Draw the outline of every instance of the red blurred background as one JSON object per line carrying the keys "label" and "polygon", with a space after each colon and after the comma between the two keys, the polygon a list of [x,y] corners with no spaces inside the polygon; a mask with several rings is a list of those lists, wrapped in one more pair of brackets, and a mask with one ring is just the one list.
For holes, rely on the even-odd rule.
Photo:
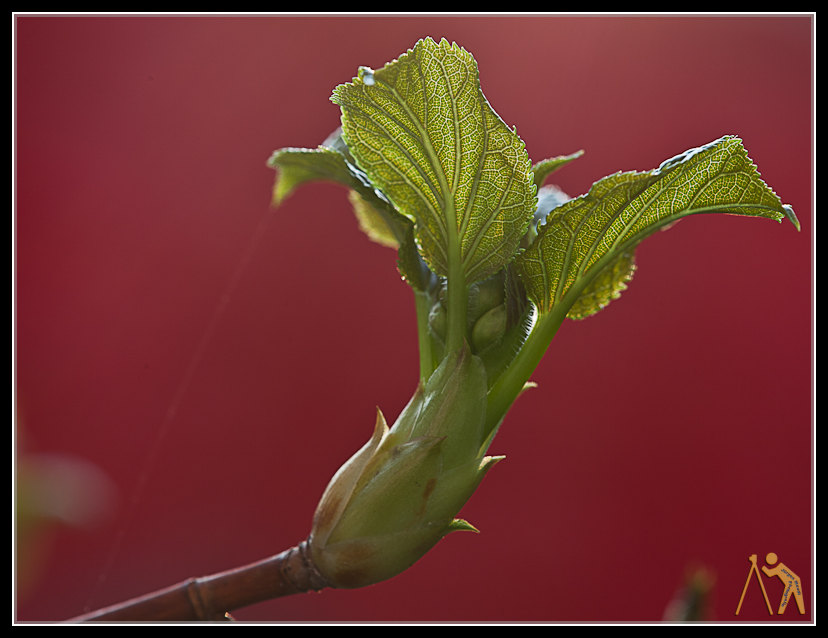
{"label": "red blurred background", "polygon": [[[483,533],[450,535],[408,572],[371,588],[292,596],[236,611],[239,621],[660,621],[688,571],[699,565],[715,575],[709,619],[723,622],[811,620],[813,609],[812,294],[813,16],[319,16],[17,16],[14,22],[16,42],[15,358],[19,469],[59,459],[106,477],[74,493],[101,505],[80,519],[21,533],[16,616],[19,621],[60,620],[186,579],[246,564],[284,550],[305,537],[318,498],[334,470],[370,436],[376,405],[392,420],[415,388],[417,369],[413,299],[396,272],[393,251],[367,242],[354,221],[343,190],[335,185],[305,186],[277,211],[269,208],[273,173],[264,165],[272,150],[287,146],[315,147],[338,125],[338,108],[328,100],[334,86],[353,77],[359,64],[378,68],[427,35],[456,41],[477,57],[484,92],[495,109],[523,137],[533,160],[585,149],[585,155],[556,174],[558,184],[573,197],[615,170],[650,170],[669,157],[727,134],[739,134],[766,181],[798,214],[803,231],[764,220],[717,216],[693,217],[641,244],[636,275],[623,297],[593,318],[564,324],[534,377],[540,387],[518,400],[489,452],[506,455],[461,513]],[[735,613],[753,555],[773,552],[803,580],[807,612],[769,616],[757,583],[751,581],[739,617]],[[774,609],[782,583],[764,580]],[[73,482],[57,480],[71,494]]]}

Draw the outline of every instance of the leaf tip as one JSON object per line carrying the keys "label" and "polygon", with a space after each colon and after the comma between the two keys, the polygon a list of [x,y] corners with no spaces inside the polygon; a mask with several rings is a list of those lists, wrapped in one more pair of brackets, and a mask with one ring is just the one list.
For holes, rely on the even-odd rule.
{"label": "leaf tip", "polygon": [[498,463],[506,458],[505,455],[500,455],[496,456],[484,456],[481,460],[479,467],[479,471],[485,475],[488,471]]}
{"label": "leaf tip", "polygon": [[447,533],[458,531],[469,531],[475,533],[480,533],[478,529],[470,523],[464,519],[454,518],[448,526]]}
{"label": "leaf tip", "polygon": [[273,187],[270,202],[270,206],[273,208],[277,208],[286,200],[290,193],[290,189],[284,186],[283,182],[277,174],[277,177]]}
{"label": "leaf tip", "polygon": [[786,218],[793,224],[797,231],[801,231],[800,223],[791,205],[783,205],[782,209]]}
{"label": "leaf tip", "polygon": [[537,383],[532,381],[528,381],[524,383],[518,396],[522,395],[527,391],[534,388],[539,387]]}

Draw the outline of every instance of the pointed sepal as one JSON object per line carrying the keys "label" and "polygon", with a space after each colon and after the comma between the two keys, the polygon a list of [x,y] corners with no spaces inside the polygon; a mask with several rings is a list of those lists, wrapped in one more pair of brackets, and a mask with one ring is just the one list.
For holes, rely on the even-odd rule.
{"label": "pointed sepal", "polygon": [[449,524],[447,529],[449,533],[460,531],[467,531],[475,533],[480,533],[478,529],[466,520],[458,518],[454,518]]}

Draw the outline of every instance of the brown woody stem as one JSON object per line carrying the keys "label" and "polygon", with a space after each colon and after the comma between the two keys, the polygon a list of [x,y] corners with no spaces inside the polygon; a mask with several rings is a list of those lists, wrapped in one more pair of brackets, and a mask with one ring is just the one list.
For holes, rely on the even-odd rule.
{"label": "brown woody stem", "polygon": [[323,589],[328,585],[318,572],[309,558],[307,540],[274,556],[248,565],[204,577],[190,579],[169,587],[70,619],[68,622],[114,621],[211,621],[228,619],[230,611],[279,597]]}

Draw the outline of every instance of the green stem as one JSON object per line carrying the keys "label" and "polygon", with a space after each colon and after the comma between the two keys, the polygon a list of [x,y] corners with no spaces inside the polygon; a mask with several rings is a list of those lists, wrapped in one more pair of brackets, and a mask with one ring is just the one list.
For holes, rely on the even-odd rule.
{"label": "green stem", "polygon": [[522,390],[543,357],[550,343],[566,316],[566,305],[562,304],[563,309],[553,308],[550,312],[540,315],[520,350],[507,368],[493,384],[488,394],[486,432],[489,433],[498,427],[503,418]]}
{"label": "green stem", "polygon": [[467,292],[464,274],[461,267],[452,269],[447,279],[447,318],[446,351],[452,352],[462,348],[466,335]]}
{"label": "green stem", "polygon": [[420,376],[424,379],[428,379],[434,369],[434,362],[432,338],[429,329],[429,314],[431,309],[432,301],[427,292],[414,289],[417,325],[420,367]]}
{"label": "green stem", "polygon": [[556,299],[549,310],[539,314],[538,318],[520,350],[505,371],[492,385],[488,395],[487,410],[486,432],[493,432],[499,425],[506,413],[523,389],[530,376],[539,364],[557,331],[563,322],[572,306],[601,270],[614,258],[610,255],[604,255],[586,274],[582,275],[570,289],[561,297]]}
{"label": "green stem", "polygon": [[453,352],[461,348],[466,337],[467,303],[468,294],[463,267],[459,233],[456,224],[456,215],[453,201],[449,200],[446,205],[445,215],[447,232],[447,243],[448,263],[446,309],[447,313],[446,346],[446,352]]}

